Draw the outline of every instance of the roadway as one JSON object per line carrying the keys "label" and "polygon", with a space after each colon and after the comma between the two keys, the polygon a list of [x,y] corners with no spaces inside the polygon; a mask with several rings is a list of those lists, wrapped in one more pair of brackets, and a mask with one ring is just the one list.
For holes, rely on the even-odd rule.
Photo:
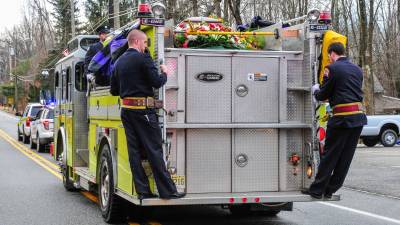
{"label": "roadway", "polygon": [[[343,199],[338,202],[295,203],[293,212],[282,212],[275,217],[268,217],[257,215],[246,217],[236,217],[220,207],[195,206],[191,207],[167,207],[147,208],[146,212],[130,209],[129,219],[126,224],[176,225],[217,224],[237,225],[250,224],[255,225],[282,224],[313,225],[328,224],[332,225],[357,224],[400,224],[400,147],[386,148],[381,147],[369,148],[359,145],[345,187],[338,192]],[[39,153],[29,150],[29,146],[16,141],[16,117],[0,111],[0,225],[29,224],[51,225],[56,224],[93,225],[104,224],[94,196],[86,193],[65,191],[55,163],[47,153]]]}

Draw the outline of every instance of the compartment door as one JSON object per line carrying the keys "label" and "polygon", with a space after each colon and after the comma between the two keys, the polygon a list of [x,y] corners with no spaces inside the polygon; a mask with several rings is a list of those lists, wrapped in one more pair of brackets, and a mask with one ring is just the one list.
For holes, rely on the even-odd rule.
{"label": "compartment door", "polygon": [[233,100],[233,122],[238,123],[271,123],[278,122],[279,116],[279,58],[242,56],[237,56],[232,58],[233,84],[232,90]]}
{"label": "compartment door", "polygon": [[232,166],[233,176],[232,182],[233,188],[233,192],[237,192],[278,191],[278,185],[279,181],[278,176],[278,129],[236,129],[234,132],[233,146],[234,150]]}
{"label": "compartment door", "polygon": [[231,72],[231,56],[208,56],[189,56],[186,58],[187,66],[187,75],[186,79],[187,83],[186,116],[188,123],[230,123],[231,121]]}

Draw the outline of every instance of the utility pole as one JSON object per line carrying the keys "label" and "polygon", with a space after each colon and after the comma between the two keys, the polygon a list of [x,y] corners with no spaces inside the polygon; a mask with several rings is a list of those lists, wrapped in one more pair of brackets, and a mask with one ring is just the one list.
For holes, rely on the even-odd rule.
{"label": "utility pole", "polygon": [[120,7],[119,0],[113,0],[113,8],[114,16],[113,14],[114,24],[114,30],[118,29],[119,27],[120,29],[120,16],[119,18]]}
{"label": "utility pole", "polygon": [[[18,111],[18,107],[17,103],[18,95],[17,76],[16,73],[15,75],[14,73],[14,108],[17,113]],[[13,68],[15,68],[16,60],[15,52],[13,47],[10,47],[10,75]]]}
{"label": "utility pole", "polygon": [[71,18],[71,32],[72,38],[75,37],[76,30],[75,27],[75,18],[74,14],[75,12],[75,7],[74,0],[70,0],[70,4]]}
{"label": "utility pole", "polygon": [[108,15],[109,20],[108,18],[109,26],[112,28],[114,28],[114,19],[112,18],[114,15],[114,0],[109,0],[108,3],[108,13],[109,17]]}
{"label": "utility pole", "polygon": [[254,0],[253,3],[253,17],[257,16],[256,15],[256,0]]}

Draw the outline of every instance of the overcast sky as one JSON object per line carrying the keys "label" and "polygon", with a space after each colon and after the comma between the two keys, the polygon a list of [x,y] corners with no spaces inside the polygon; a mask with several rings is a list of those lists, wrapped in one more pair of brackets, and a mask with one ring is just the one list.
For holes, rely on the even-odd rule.
{"label": "overcast sky", "polygon": [[[26,0],[0,0],[0,33],[4,32],[5,28],[9,29],[13,27],[13,26],[21,23],[22,19],[23,10]],[[84,20],[83,15],[84,14],[82,5],[84,1],[85,0],[78,0],[78,7],[80,10],[80,20]],[[53,10],[50,7],[50,5],[48,4],[47,6],[49,11]]]}
{"label": "overcast sky", "polygon": [[13,25],[18,24],[21,22],[23,4],[24,0],[0,0],[1,5],[0,10],[0,32],[2,32],[7,28],[12,28]]}

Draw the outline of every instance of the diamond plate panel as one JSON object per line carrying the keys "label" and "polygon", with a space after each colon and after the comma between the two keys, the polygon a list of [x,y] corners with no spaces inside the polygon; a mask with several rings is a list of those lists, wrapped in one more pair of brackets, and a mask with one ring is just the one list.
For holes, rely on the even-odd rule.
{"label": "diamond plate panel", "polygon": [[177,142],[176,129],[167,129],[167,133],[169,137],[171,142],[171,146],[169,150],[166,154],[167,155],[168,155],[169,166],[172,166],[176,168],[177,164]]}
{"label": "diamond plate panel", "polygon": [[[188,123],[231,123],[231,57],[215,57],[211,56],[207,57],[197,56],[188,56],[187,59],[187,79],[186,77],[187,84],[186,88],[187,94],[186,104],[187,120]],[[223,75],[223,79],[219,81],[209,82],[200,81],[195,77],[199,74],[205,72],[215,72]]]}
{"label": "diamond plate panel", "polygon": [[165,97],[166,105],[166,109],[168,113],[167,122],[176,122],[177,120],[177,107],[178,91],[175,89],[169,89],[167,90],[166,91],[166,99]]}
{"label": "diamond plate panel", "polygon": [[[233,167],[233,192],[265,191],[278,191],[278,129],[236,129],[234,132],[234,151],[232,167]],[[236,157],[242,154],[247,156],[248,160],[247,164],[241,167],[236,162]]]}
{"label": "diamond plate panel", "polygon": [[225,192],[231,192],[231,129],[187,129],[187,155],[186,159],[187,171],[186,177],[187,183],[187,192],[190,193]]}
{"label": "diamond plate panel", "polygon": [[[87,149],[88,147],[88,135],[87,112],[87,100],[86,93],[84,92],[74,92],[73,99],[74,104],[73,105],[73,123],[74,131],[73,133],[75,137],[74,136],[73,142],[74,148],[72,149]],[[77,166],[87,166],[85,162],[83,160],[79,160],[79,157],[74,157],[75,159],[74,165]]]}
{"label": "diamond plate panel", "polygon": [[303,86],[303,62],[300,60],[288,60],[287,63],[287,86],[290,87],[299,87]]}
{"label": "diamond plate panel", "polygon": [[174,57],[172,58],[165,58],[165,64],[170,74],[168,75],[167,86],[171,85],[172,86],[177,86],[178,72],[178,59]]}
{"label": "diamond plate panel", "polygon": [[[279,58],[243,57],[233,57],[232,65],[233,77],[233,83],[232,92],[234,104],[233,108],[234,110],[233,114],[234,122],[242,123],[251,122],[262,122],[266,123],[271,122],[278,122],[279,116]],[[266,81],[257,81],[248,78],[249,76],[258,73],[264,74],[268,77]],[[244,85],[248,90],[248,94],[242,97],[236,93],[236,88]]]}
{"label": "diamond plate panel", "polygon": [[311,93],[309,92],[304,94],[304,122],[308,124],[311,124],[312,122],[312,106]]}
{"label": "diamond plate panel", "polygon": [[288,121],[304,122],[304,107],[303,100],[304,100],[302,92],[294,91],[288,91],[287,98],[287,117]]}
{"label": "diamond plate panel", "polygon": [[[305,160],[303,153],[304,144],[303,139],[303,134],[301,129],[288,129],[287,132],[287,142],[286,140],[287,145],[286,150],[287,148],[286,162],[287,180],[286,189],[285,191],[295,190],[299,190],[302,186],[303,171],[303,165],[305,164]],[[299,155],[301,160],[298,166],[294,167],[289,161],[289,159],[294,152]],[[296,170],[297,174],[298,175],[294,175],[294,170]]]}

